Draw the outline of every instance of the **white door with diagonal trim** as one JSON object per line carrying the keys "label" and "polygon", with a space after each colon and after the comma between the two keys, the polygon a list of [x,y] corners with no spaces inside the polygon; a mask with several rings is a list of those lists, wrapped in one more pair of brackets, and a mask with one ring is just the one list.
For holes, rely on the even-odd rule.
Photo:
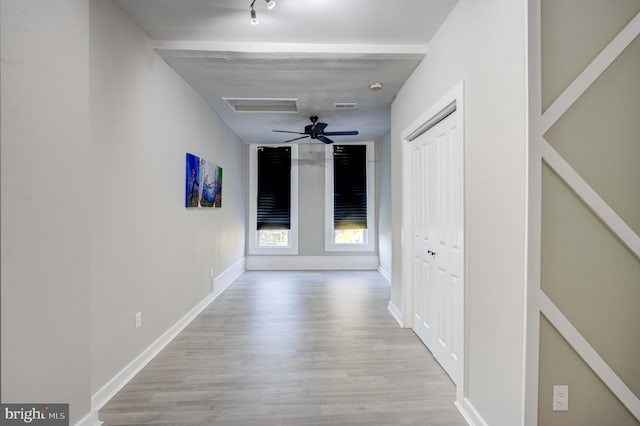
{"label": "white door with diagonal trim", "polygon": [[459,368],[459,352],[463,336],[462,316],[464,303],[463,275],[464,267],[463,234],[463,167],[462,142],[456,124],[456,111],[410,142],[412,184],[413,274],[414,302],[413,329],[456,384],[458,380]]}

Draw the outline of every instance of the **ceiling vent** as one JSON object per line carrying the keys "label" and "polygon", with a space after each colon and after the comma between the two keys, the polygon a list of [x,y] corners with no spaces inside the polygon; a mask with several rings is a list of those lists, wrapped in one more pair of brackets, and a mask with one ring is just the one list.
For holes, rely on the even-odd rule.
{"label": "ceiling vent", "polygon": [[258,112],[275,113],[297,113],[297,98],[228,98],[224,97],[222,98],[233,111],[241,113],[254,113]]}
{"label": "ceiling vent", "polygon": [[334,107],[337,109],[343,109],[341,110],[349,109],[353,109],[357,108],[358,105],[357,102],[342,102],[340,103],[334,103]]}

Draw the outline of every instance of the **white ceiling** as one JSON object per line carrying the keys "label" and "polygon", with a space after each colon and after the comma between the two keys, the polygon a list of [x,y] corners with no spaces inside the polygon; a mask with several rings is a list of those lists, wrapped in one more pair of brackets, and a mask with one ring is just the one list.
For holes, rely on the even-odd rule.
{"label": "white ceiling", "polygon": [[[255,7],[260,23],[252,26],[249,19],[250,1],[240,0],[117,0],[121,5],[155,41],[156,51],[201,95],[245,143],[276,143],[288,139],[287,134],[273,133],[274,129],[302,131],[310,115],[320,115],[320,120],[329,124],[326,131],[360,130],[359,137],[335,137],[339,141],[379,139],[390,128],[390,105],[398,91],[426,53],[428,42],[458,0],[276,0],[276,7],[268,11],[265,0],[256,0]],[[254,98],[298,98],[298,113],[239,113],[231,110],[221,97]],[[335,110],[334,102],[358,102],[358,109],[348,111]],[[374,93],[367,87],[374,81],[383,82],[383,89]]]}

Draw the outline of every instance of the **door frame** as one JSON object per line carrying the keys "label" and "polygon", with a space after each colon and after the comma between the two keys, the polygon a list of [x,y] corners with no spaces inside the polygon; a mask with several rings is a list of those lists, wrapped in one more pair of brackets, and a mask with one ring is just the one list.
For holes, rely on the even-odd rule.
{"label": "door frame", "polygon": [[412,196],[413,182],[411,174],[411,156],[410,143],[420,135],[427,131],[452,112],[456,110],[456,123],[461,141],[461,156],[463,175],[462,179],[463,191],[462,209],[463,221],[463,270],[461,280],[463,286],[462,305],[460,323],[463,329],[461,335],[459,361],[459,373],[455,404],[462,413],[468,412],[466,381],[468,375],[466,363],[467,341],[467,332],[468,328],[466,311],[467,291],[466,279],[467,261],[465,191],[465,169],[464,154],[465,150],[464,113],[464,81],[460,81],[448,92],[437,101],[401,132],[401,157],[402,167],[401,186],[402,190],[401,247],[401,311],[404,328],[412,328],[413,323],[414,287],[412,268],[413,239],[411,237],[413,233],[412,213],[413,201]]}

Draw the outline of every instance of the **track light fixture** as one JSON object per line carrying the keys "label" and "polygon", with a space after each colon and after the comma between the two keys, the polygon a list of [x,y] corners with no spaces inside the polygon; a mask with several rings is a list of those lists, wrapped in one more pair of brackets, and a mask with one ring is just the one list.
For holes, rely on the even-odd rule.
{"label": "track light fixture", "polygon": [[[257,17],[257,14],[254,8],[255,2],[257,0],[253,0],[250,5],[250,13],[251,23],[255,25],[259,23],[259,21]],[[273,0],[265,0],[265,1],[267,5],[268,9],[273,9],[277,3]]]}

